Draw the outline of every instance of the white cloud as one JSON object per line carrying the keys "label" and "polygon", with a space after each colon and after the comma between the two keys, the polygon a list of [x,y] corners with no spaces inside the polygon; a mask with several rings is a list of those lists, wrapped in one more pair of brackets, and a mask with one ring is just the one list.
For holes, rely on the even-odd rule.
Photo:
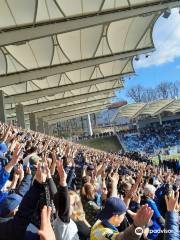
{"label": "white cloud", "polygon": [[150,54],[149,58],[142,57],[139,61],[135,63],[135,67],[139,68],[144,67],[156,66],[164,64],[169,62],[173,62],[176,58],[180,57],[180,15],[178,11],[178,9],[176,9],[172,11],[171,16],[167,19],[165,19],[161,17],[156,24],[153,34],[154,43],[156,48],[156,51],[151,54]]}

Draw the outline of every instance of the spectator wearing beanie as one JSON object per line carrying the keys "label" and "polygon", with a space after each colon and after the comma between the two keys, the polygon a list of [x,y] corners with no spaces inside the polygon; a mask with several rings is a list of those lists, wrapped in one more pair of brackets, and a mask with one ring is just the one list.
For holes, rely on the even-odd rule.
{"label": "spectator wearing beanie", "polygon": [[105,207],[101,212],[99,218],[99,219],[92,228],[91,233],[90,240],[100,240],[98,239],[104,240],[108,239],[113,240],[126,240],[124,239],[133,240],[137,240],[141,238],[141,234],[136,234],[134,230],[138,227],[143,228],[147,225],[152,215],[152,210],[146,205],[141,207],[141,208],[135,215],[134,221],[132,225],[129,227],[125,229],[125,231],[120,233],[117,228],[118,227],[120,226],[123,221],[126,214],[127,208],[125,204],[120,198],[112,197],[106,200]]}
{"label": "spectator wearing beanie", "polygon": [[18,206],[19,206],[22,200],[22,199],[26,193],[29,189],[31,184],[32,177],[31,174],[27,174],[24,178],[20,185],[16,191],[16,193],[13,193],[7,194],[3,201],[1,202],[0,207],[0,216],[1,220],[0,221],[3,222],[14,216],[17,210],[18,210]]}

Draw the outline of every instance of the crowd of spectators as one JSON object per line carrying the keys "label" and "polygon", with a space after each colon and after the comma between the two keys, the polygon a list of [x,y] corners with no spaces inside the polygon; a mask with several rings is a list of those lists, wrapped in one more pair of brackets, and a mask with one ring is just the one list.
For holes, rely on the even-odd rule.
{"label": "crowd of spectators", "polygon": [[161,126],[161,127],[154,128],[156,127],[151,127],[140,130],[140,132],[131,134],[123,134],[122,137],[123,142],[126,146],[128,151],[132,151],[145,152],[149,154],[153,154],[157,152],[157,150],[164,148],[167,148],[175,146],[180,145],[180,130],[178,127],[170,126]]}
{"label": "crowd of spectators", "polygon": [[179,199],[180,179],[179,175],[160,166],[154,166],[144,158],[140,158],[137,153],[116,154],[108,153],[96,150],[58,138],[18,128],[11,125],[0,124],[1,133],[0,152],[0,240],[25,240],[29,239],[52,240],[125,240],[153,239],[162,240],[179,240],[179,214],[180,208]]}

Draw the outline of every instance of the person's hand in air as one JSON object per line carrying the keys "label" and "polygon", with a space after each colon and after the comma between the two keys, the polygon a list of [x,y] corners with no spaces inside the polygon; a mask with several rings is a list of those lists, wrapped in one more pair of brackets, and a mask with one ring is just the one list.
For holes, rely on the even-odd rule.
{"label": "person's hand in air", "polygon": [[46,168],[45,170],[43,166],[40,162],[37,167],[37,170],[35,176],[36,181],[40,183],[40,184],[45,182],[47,177],[47,173]]}
{"label": "person's hand in air", "polygon": [[149,208],[147,204],[142,206],[141,207],[137,212],[138,213],[135,213],[131,211],[128,210],[129,215],[130,215],[133,220],[133,223],[135,227],[142,227],[142,228],[147,226],[149,223],[154,212],[153,211],[150,207]]}
{"label": "person's hand in air", "polygon": [[175,196],[174,192],[173,190],[170,196],[167,196],[166,194],[165,198],[167,207],[167,209],[169,212],[173,212],[176,211],[176,212],[180,211],[180,204],[178,203],[179,195],[179,190],[176,194]]}
{"label": "person's hand in air", "polygon": [[17,173],[19,176],[19,185],[21,183],[24,177],[24,172],[22,164],[19,164],[17,169]]}
{"label": "person's hand in air", "polygon": [[40,231],[39,229],[38,233],[40,237],[40,240],[56,240],[54,232],[52,228],[50,220],[51,214],[52,209],[50,207],[44,206],[41,212],[41,220]]}
{"label": "person's hand in air", "polygon": [[9,172],[10,173],[14,166],[18,163],[20,159],[21,151],[22,147],[21,146],[17,144],[16,147],[15,151],[13,153],[12,160],[7,164],[5,168],[6,172]]}
{"label": "person's hand in air", "polygon": [[58,161],[57,162],[57,170],[59,175],[60,181],[60,186],[64,187],[67,186],[67,181],[66,183],[67,177],[67,175],[65,171],[63,166],[63,162],[60,160]]}

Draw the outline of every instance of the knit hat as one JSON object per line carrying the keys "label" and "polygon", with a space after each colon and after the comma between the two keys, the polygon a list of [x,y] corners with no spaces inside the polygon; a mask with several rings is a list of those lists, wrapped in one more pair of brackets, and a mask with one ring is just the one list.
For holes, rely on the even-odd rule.
{"label": "knit hat", "polygon": [[149,193],[153,193],[154,194],[156,190],[155,186],[151,185],[152,184],[147,184],[144,188],[144,195],[146,195],[146,197]]}
{"label": "knit hat", "polygon": [[106,220],[110,219],[113,215],[120,215],[126,213],[127,209],[126,205],[125,205],[124,201],[119,198],[113,197],[109,198],[108,198],[105,204],[105,208],[101,211],[99,218],[102,220]]}
{"label": "knit hat", "polygon": [[19,195],[15,193],[11,193],[13,194],[9,194],[5,200],[1,203],[0,210],[0,217],[6,217],[16,209],[20,204],[22,200],[22,197]]}

